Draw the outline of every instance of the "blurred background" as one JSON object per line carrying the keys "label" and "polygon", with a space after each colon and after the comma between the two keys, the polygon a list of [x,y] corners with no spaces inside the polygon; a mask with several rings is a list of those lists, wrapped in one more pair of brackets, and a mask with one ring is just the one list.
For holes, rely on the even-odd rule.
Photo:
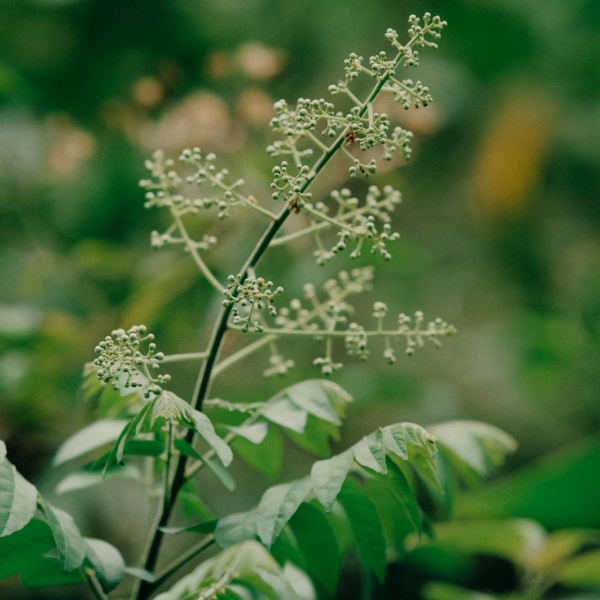
{"label": "blurred background", "polygon": [[[164,227],[163,215],[143,209],[143,160],[157,147],[174,155],[191,144],[216,153],[235,178],[243,176],[256,197],[266,199],[272,161],[265,152],[274,100],[327,96],[327,86],[343,76],[343,60],[351,51],[368,56],[386,47],[383,34],[389,26],[405,33],[408,14],[430,11],[448,21],[438,52],[422,52],[421,68],[410,74],[430,87],[435,103],[419,111],[384,102],[382,110],[415,134],[413,162],[382,171],[372,182],[397,186],[405,198],[393,221],[403,237],[392,247],[392,262],[362,260],[376,266],[375,289],[359,313],[368,322],[373,300],[384,300],[393,312],[422,310],[427,318],[441,316],[459,329],[440,351],[429,347],[389,368],[374,350],[367,364],[348,360],[336,380],[356,397],[344,429],[346,446],[381,424],[409,420],[425,425],[454,418],[489,421],[514,435],[521,446],[497,486],[513,486],[493,514],[537,518],[546,528],[599,527],[600,339],[600,71],[600,2],[593,0],[297,0],[1,0],[0,17],[0,435],[18,469],[50,495],[58,476],[49,472],[50,457],[63,439],[93,419],[93,407],[82,399],[81,372],[97,341],[115,327],[146,323],[165,353],[203,350],[219,302],[188,257],[175,250],[150,250],[150,231]],[[102,489],[64,495],[55,502],[73,512],[81,529],[117,543],[131,563],[146,524],[146,503],[134,483],[108,482]],[[259,353],[215,385],[214,394],[227,399],[265,400],[284,386],[320,374],[310,363],[320,350],[310,343],[281,345],[298,366],[284,379],[263,379],[268,357]],[[311,239],[272,251],[261,266],[262,273],[285,287],[287,299],[299,294],[305,280],[320,283],[355,263],[341,256],[322,268],[315,266]],[[222,280],[237,269],[262,229],[262,221],[241,212],[211,229],[221,241],[207,259]],[[205,498],[226,510],[248,509],[270,482],[237,466],[242,495],[206,489]],[[562,476],[581,503],[568,496],[547,504],[517,481],[532,482],[528,469],[563,491]],[[12,580],[2,598],[83,598],[82,589],[25,592]],[[193,388],[195,365],[172,368],[175,391],[187,399]],[[282,478],[307,473],[312,459],[290,449]],[[331,167],[330,181],[341,188],[348,168],[341,163]],[[241,342],[229,336],[227,352]],[[356,192],[366,188],[361,181],[350,183]],[[200,219],[195,234],[210,225]]]}

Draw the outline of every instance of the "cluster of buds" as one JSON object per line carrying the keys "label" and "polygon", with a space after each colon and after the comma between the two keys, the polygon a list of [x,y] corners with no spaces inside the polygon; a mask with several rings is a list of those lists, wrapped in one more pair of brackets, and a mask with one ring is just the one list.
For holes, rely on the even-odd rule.
{"label": "cluster of buds", "polygon": [[437,347],[441,347],[441,337],[451,335],[456,333],[456,328],[439,318],[429,322],[425,328],[423,328],[424,316],[421,311],[417,311],[414,316],[414,319],[402,313],[398,316],[398,332],[406,337],[407,344],[406,355],[413,356],[416,347],[423,347],[425,340],[429,340]]}
{"label": "cluster of buds", "polygon": [[407,79],[400,81],[391,78],[391,82],[384,87],[384,90],[393,93],[396,102],[402,105],[406,111],[412,106],[416,108],[425,107],[433,101],[432,97],[427,86],[418,81],[415,84],[412,79]]}
{"label": "cluster of buds", "polygon": [[111,383],[116,391],[122,386],[126,388],[140,388],[146,386],[145,395],[155,394],[160,392],[159,384],[166,384],[170,379],[169,375],[159,375],[155,378],[150,375],[150,370],[158,370],[164,357],[163,352],[157,352],[153,334],[149,333],[144,325],[130,327],[127,331],[123,329],[116,329],[95,347],[95,351],[98,355],[94,362],[97,368],[97,377],[106,383]]}
{"label": "cluster of buds", "polygon": [[[223,293],[226,299],[222,303],[224,307],[232,306],[233,323],[242,326],[241,330],[245,332],[252,330],[260,333],[264,328],[254,310],[260,311],[267,307],[270,316],[276,316],[277,310],[272,304],[275,298],[284,292],[281,286],[273,289],[273,283],[262,278],[247,277],[241,282],[240,277],[231,275],[227,278],[229,282]],[[240,314],[242,308],[244,314]]]}
{"label": "cluster of buds", "polygon": [[303,188],[306,183],[308,174],[311,169],[306,165],[302,166],[294,176],[289,172],[287,160],[272,168],[273,178],[273,182],[269,185],[273,191],[272,196],[274,200],[280,199],[282,192],[286,197],[286,199],[294,199],[297,206],[301,208],[305,202],[310,201],[312,194],[302,192]]}
{"label": "cluster of buds", "polygon": [[406,130],[399,126],[396,126],[393,131],[384,144],[384,152],[382,158],[383,160],[388,161],[392,159],[392,154],[398,150],[405,162],[411,161],[412,153],[412,149],[409,144],[412,140],[413,135],[411,131]]}
{"label": "cluster of buds", "polygon": [[287,374],[289,370],[293,368],[296,365],[292,359],[287,359],[282,355],[278,353],[273,353],[269,360],[270,366],[264,370],[263,375],[266,377],[270,377],[283,376]]}
{"label": "cluster of buds", "polygon": [[374,113],[367,116],[361,116],[359,107],[353,107],[349,114],[345,117],[348,128],[352,133],[352,143],[358,142],[361,150],[365,151],[378,145],[383,145],[387,139],[387,134],[390,125],[389,119],[385,113]]}

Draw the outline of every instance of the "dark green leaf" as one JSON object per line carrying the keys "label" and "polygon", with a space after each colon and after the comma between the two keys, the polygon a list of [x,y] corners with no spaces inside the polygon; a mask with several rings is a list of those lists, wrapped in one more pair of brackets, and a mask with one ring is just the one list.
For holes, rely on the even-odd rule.
{"label": "dark green leaf", "polygon": [[199,518],[205,521],[210,521],[214,519],[214,516],[212,512],[201,499],[197,484],[192,480],[187,480],[182,487],[177,496],[177,501],[180,505],[185,516],[192,518]]}
{"label": "dark green leaf", "polygon": [[148,456],[157,457],[165,452],[165,445],[157,440],[131,440],[125,445],[123,453],[126,456]]}
{"label": "dark green leaf", "polygon": [[279,475],[281,469],[283,458],[283,443],[282,436],[278,428],[273,426],[269,427],[267,435],[261,444],[255,444],[243,438],[238,437],[233,440],[231,445],[235,453],[250,466],[269,477],[275,477]]}
{"label": "dark green leaf", "polygon": [[381,525],[375,506],[369,497],[366,491],[356,480],[350,478],[345,481],[338,498],[348,518],[359,553],[363,561],[376,576],[380,582],[384,582],[386,569],[386,544]]}
{"label": "dark green leaf", "polygon": [[303,554],[307,569],[312,576],[331,594],[335,593],[342,564],[342,559],[336,538],[327,517],[320,508],[310,503],[302,503],[288,524],[295,537],[298,547]]}
{"label": "dark green leaf", "polygon": [[174,440],[174,446],[182,455],[200,460],[202,460],[202,456],[184,439],[178,438]]}

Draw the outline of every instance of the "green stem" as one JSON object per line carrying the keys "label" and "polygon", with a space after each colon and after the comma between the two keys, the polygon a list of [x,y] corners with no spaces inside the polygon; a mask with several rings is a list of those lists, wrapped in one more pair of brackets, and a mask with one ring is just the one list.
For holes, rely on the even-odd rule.
{"label": "green stem", "polygon": [[109,600],[108,596],[104,592],[99,582],[93,569],[88,568],[84,568],[83,571],[85,577],[94,595],[97,600]]}

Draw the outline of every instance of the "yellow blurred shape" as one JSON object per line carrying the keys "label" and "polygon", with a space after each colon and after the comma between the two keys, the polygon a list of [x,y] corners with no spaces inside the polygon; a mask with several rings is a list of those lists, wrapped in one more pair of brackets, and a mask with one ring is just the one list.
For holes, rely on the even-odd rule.
{"label": "yellow blurred shape", "polygon": [[544,157],[548,145],[552,110],[538,91],[529,90],[527,94],[521,93],[514,95],[499,106],[484,136],[482,148],[475,165],[474,192],[472,200],[472,208],[478,216],[493,218],[519,217],[531,204],[533,193],[538,183]]}

